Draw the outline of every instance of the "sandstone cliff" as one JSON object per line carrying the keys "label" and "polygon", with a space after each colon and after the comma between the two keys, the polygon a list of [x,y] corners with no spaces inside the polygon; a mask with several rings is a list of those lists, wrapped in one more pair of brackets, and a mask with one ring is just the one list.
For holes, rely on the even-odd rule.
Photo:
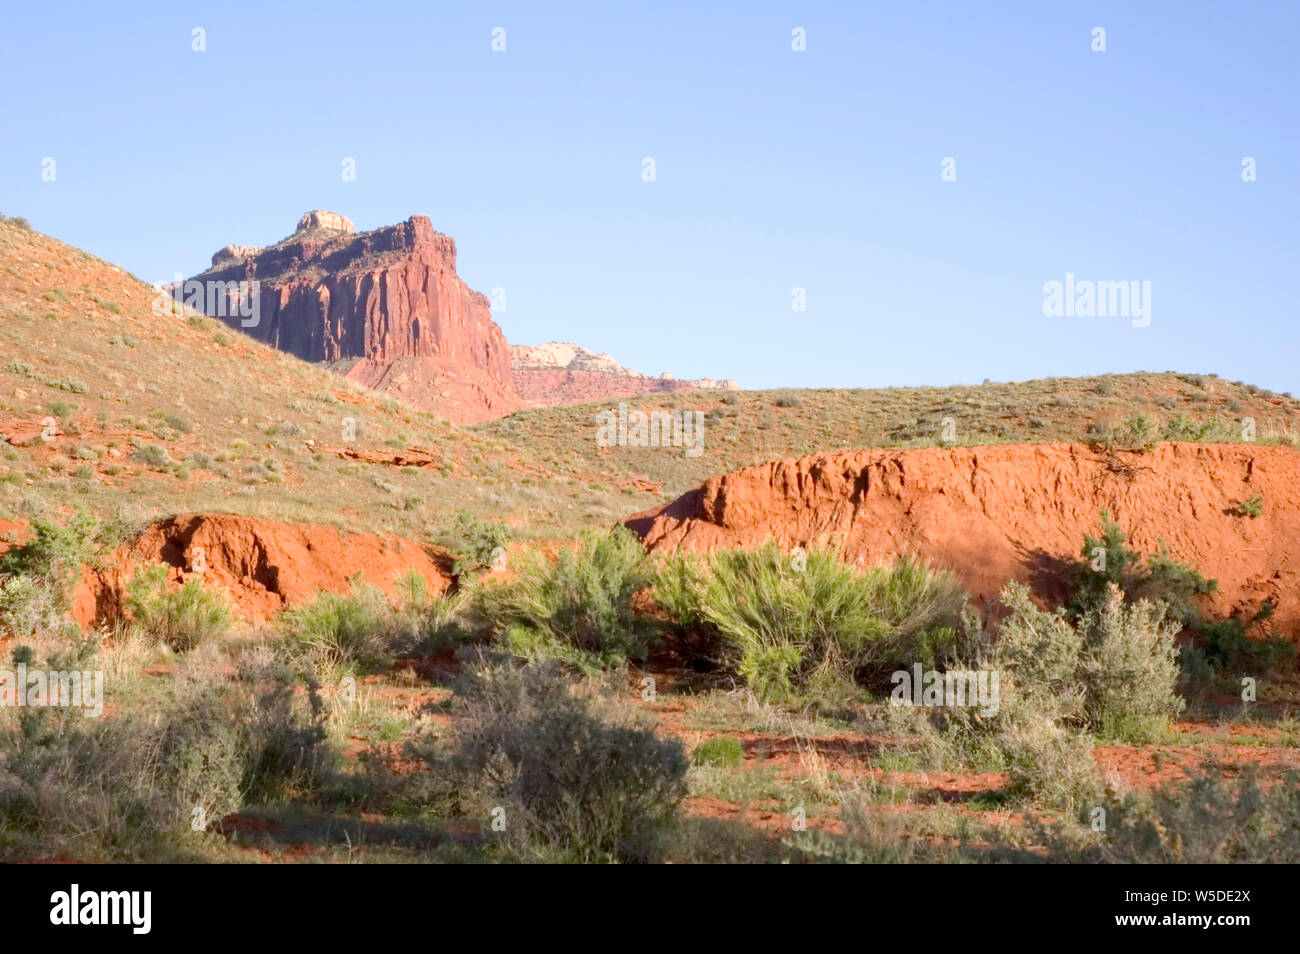
{"label": "sandstone cliff", "polygon": [[[487,298],[469,289],[456,273],[455,240],[434,230],[428,216],[417,215],[398,225],[355,234],[350,219],[320,210],[304,214],[293,236],[266,248],[228,246],[213,256],[213,267],[185,283],[181,297],[190,302],[195,280],[202,283],[202,309],[262,341],[309,361],[336,363],[349,376],[460,424],[501,416],[523,406],[512,385],[509,345],[491,316]],[[257,287],[257,314],[249,316],[247,288]]]}

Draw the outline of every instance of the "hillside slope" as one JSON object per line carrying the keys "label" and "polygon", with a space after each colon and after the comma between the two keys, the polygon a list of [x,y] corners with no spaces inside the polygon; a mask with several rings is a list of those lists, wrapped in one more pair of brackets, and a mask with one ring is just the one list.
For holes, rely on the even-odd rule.
{"label": "hillside slope", "polygon": [[[541,447],[585,470],[608,474],[607,480],[628,479],[646,480],[674,498],[713,476],[748,466],[830,450],[878,447],[960,446],[1065,441],[1132,443],[1155,439],[1232,442],[1248,436],[1251,425],[1256,443],[1291,443],[1300,438],[1300,401],[1244,383],[1227,381],[1212,374],[1140,373],[940,387],[709,392],[631,397],[573,406],[530,409],[473,427],[476,433],[502,438],[519,447]],[[699,456],[687,455],[681,447],[597,446],[597,415],[623,405],[630,411],[698,411]],[[1145,415],[1147,434],[1133,433],[1134,415]]]}
{"label": "hillside slope", "polygon": [[[66,514],[79,505],[139,527],[167,514],[227,512],[435,539],[462,507],[482,518],[506,521],[523,537],[566,537],[676,497],[716,475],[768,461],[841,448],[937,444],[951,422],[953,445],[1100,438],[1134,412],[1145,412],[1161,428],[1197,438],[1232,439],[1246,417],[1254,420],[1259,442],[1288,440],[1300,433],[1300,406],[1291,398],[1207,375],[1139,374],[945,388],[708,392],[645,396],[578,406],[531,408],[465,429],[381,395],[197,314],[154,313],[155,290],[117,267],[49,237],[0,219],[0,523],[44,509]],[[672,447],[597,446],[596,415],[621,403],[633,409],[699,410],[703,424],[700,457]]]}
{"label": "hillside slope", "polygon": [[228,512],[420,537],[437,533],[460,508],[513,523],[528,534],[564,535],[576,526],[609,525],[622,515],[660,499],[631,487],[605,483],[549,457],[551,448],[519,446],[453,426],[433,413],[412,409],[197,314],[154,313],[155,290],[120,268],[40,233],[0,220],[0,521],[45,510],[66,514],[76,505],[139,527],[164,514]]}

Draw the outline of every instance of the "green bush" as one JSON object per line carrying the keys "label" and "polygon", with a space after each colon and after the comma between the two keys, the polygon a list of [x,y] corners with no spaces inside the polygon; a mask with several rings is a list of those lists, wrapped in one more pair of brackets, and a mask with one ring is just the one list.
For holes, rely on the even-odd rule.
{"label": "green bush", "polygon": [[1084,688],[1086,727],[1103,737],[1138,744],[1158,739],[1185,704],[1176,691],[1179,674],[1176,624],[1167,621],[1162,607],[1144,600],[1126,606],[1121,590],[1113,584],[1104,602],[1087,613],[1079,625],[1084,637],[1079,663],[1079,676]]}
{"label": "green bush", "polygon": [[1159,425],[1145,413],[1137,412],[1130,415],[1117,425],[1103,431],[1099,442],[1109,450],[1125,450],[1143,452],[1150,450],[1154,446],[1159,434]]}
{"label": "green bush", "polygon": [[702,741],[692,753],[692,763],[701,766],[705,765],[731,768],[741,765],[744,760],[744,752],[739,740],[730,737],[720,736]]}
{"label": "green bush", "polygon": [[358,574],[352,581],[352,592],[348,596],[321,591],[311,603],[286,612],[283,617],[285,635],[290,645],[305,651],[320,665],[330,667],[375,668],[388,660],[388,645],[393,635],[394,621],[391,607],[380,590],[363,582]]}
{"label": "green bush", "polygon": [[1249,626],[1272,616],[1273,605],[1266,602],[1261,610],[1248,622],[1233,618],[1203,624],[1199,627],[1200,649],[1206,663],[1216,672],[1262,676],[1284,661],[1293,658],[1296,653],[1295,645],[1285,637],[1258,639],[1245,635]]}
{"label": "green bush", "polygon": [[78,509],[65,527],[39,517],[31,519],[29,542],[0,554],[0,632],[25,638],[40,630],[54,628],[70,607],[72,590],[81,577],[85,565],[93,562],[101,543],[101,527],[97,519]]}
{"label": "green bush", "polygon": [[[1260,675],[1294,654],[1294,646],[1286,638],[1254,639],[1247,635],[1249,628],[1271,617],[1273,604],[1265,602],[1250,619],[1203,620],[1194,598],[1215,591],[1217,583],[1174,559],[1165,548],[1146,558],[1127,548],[1124,530],[1103,511],[1101,537],[1085,536],[1082,561],[1069,569],[1065,577],[1071,594],[1071,613],[1076,620],[1104,605],[1107,588],[1118,585],[1128,602],[1144,600],[1161,605],[1168,619],[1195,635],[1199,646],[1181,657],[1188,668],[1183,681],[1188,688],[1205,688],[1209,680],[1202,670],[1206,665],[1216,671],[1245,672]],[[1105,551],[1105,571],[1094,570],[1091,565],[1097,547]]]}
{"label": "green bush", "polygon": [[1127,606],[1117,585],[1111,583],[1102,602],[1073,626],[1064,610],[1040,610],[1023,584],[1010,583],[999,597],[1009,612],[998,627],[996,638],[980,646],[976,654],[961,661],[960,669],[988,669],[997,674],[999,703],[995,714],[957,706],[931,712],[940,754],[960,763],[1002,767],[1009,776],[1008,794],[1066,808],[1097,800],[1102,785],[1092,751],[1095,735],[1137,744],[1159,739],[1184,703],[1176,692],[1179,674],[1174,626],[1166,620],[1160,607],[1144,600]]}
{"label": "green bush", "polygon": [[562,550],[553,562],[537,551],[526,552],[516,563],[517,578],[508,584],[491,583],[478,592],[479,607],[509,651],[524,657],[559,655],[584,668],[618,666],[646,656],[656,628],[633,610],[634,597],[651,583],[655,575],[637,537],[620,526],[610,533],[584,533],[578,548]]}
{"label": "green bush", "polygon": [[[1162,427],[1160,436],[1162,440],[1192,442],[1234,442],[1240,440],[1240,428],[1231,423],[1215,418],[1200,422],[1193,420],[1185,411],[1165,421]],[[1241,410],[1240,403],[1229,400],[1228,405],[1230,410]]]}
{"label": "green bush", "polygon": [[484,834],[498,839],[508,856],[524,861],[645,862],[660,861],[680,803],[685,794],[686,758],[678,739],[657,737],[651,720],[592,685],[567,676],[558,659],[527,663],[483,664],[467,669],[464,688],[458,697],[454,757],[448,761],[433,748],[422,753],[437,773],[450,765],[466,779],[464,788],[477,794],[480,811],[490,814],[495,809],[504,830]]}
{"label": "green bush", "polygon": [[[1127,547],[1127,536],[1122,528],[1104,509],[1101,513],[1101,532],[1098,538],[1086,533],[1081,553],[1084,560],[1066,569],[1065,581],[1070,593],[1070,611],[1075,619],[1104,601],[1110,584],[1118,585],[1128,600],[1146,600],[1163,604],[1169,616],[1185,626],[1195,626],[1200,616],[1193,598],[1215,591],[1217,583],[1173,558],[1163,544],[1159,552],[1146,558]],[[1103,569],[1093,569],[1099,554],[1103,560]]]}
{"label": "green bush", "polygon": [[52,630],[56,627],[63,613],[55,593],[28,574],[0,578],[0,633],[21,639],[29,638],[40,632]]}
{"label": "green bush", "polygon": [[223,635],[230,626],[231,616],[224,600],[219,594],[205,588],[198,578],[192,576],[176,589],[168,585],[168,566],[156,564],[136,569],[126,588],[126,607],[134,625],[177,652],[186,652],[213,638]]}
{"label": "green bush", "polygon": [[135,450],[131,457],[153,468],[161,468],[169,462],[169,456],[165,448],[155,445],[143,445]]}
{"label": "green bush", "polygon": [[1257,493],[1246,499],[1239,502],[1236,508],[1239,513],[1252,519],[1257,518],[1262,515],[1264,502],[1263,495]]}
{"label": "green bush", "polygon": [[503,552],[510,539],[509,529],[504,524],[480,520],[467,510],[462,510],[457,514],[450,530],[444,537],[449,548],[458,555],[453,565],[453,574],[457,576],[489,567],[498,554]]}
{"label": "green bush", "polygon": [[967,597],[949,573],[931,570],[912,558],[865,570],[846,564],[834,551],[816,550],[790,557],[773,543],[755,550],[722,551],[705,558],[670,558],[656,579],[656,600],[696,646],[709,647],[719,662],[739,672],[759,696],[773,700],[816,684],[858,682],[872,686],[880,685],[890,669],[919,662],[930,666],[948,657],[956,646]]}

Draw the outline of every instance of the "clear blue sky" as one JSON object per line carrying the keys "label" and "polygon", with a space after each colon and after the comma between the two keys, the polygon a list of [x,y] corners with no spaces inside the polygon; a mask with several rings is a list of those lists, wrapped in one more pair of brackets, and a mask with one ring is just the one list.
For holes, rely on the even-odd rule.
{"label": "clear blue sky", "polygon": [[[1297,112],[1300,3],[1266,2],[785,3],[171,3],[8,4],[4,17],[0,210],[154,281],[200,270],[220,245],[275,242],[310,208],[336,209],[367,229],[423,213],[459,243],[461,276],[476,290],[507,289],[507,309],[496,317],[512,343],[573,340],[648,373],[736,378],[744,387],[939,384],[1146,369],[1210,372],[1300,393],[1296,292],[1300,277],[1300,125]],[[1043,317],[1043,284],[1069,272],[1082,279],[1151,281],[1153,321]],[[1242,157],[1256,158],[1258,182],[1241,181]],[[341,181],[342,157],[357,159],[357,181]],[[207,52],[191,51],[191,28],[205,28]],[[807,312],[791,311],[793,287],[806,288]],[[792,28],[806,29],[807,52],[791,51]],[[1107,52],[1091,51],[1093,27],[1105,27]],[[56,158],[57,181],[40,180],[44,156]],[[956,159],[957,182],[941,181],[943,157]],[[506,52],[492,52],[492,28],[506,28]],[[656,159],[657,182],[642,181],[644,156]]]}

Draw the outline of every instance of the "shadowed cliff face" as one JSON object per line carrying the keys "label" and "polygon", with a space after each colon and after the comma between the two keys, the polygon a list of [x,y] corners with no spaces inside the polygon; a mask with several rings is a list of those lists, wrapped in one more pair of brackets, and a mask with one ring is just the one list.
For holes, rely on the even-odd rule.
{"label": "shadowed cliff face", "polygon": [[[491,316],[488,298],[469,289],[457,275],[455,240],[434,230],[428,216],[417,215],[397,225],[355,235],[341,229],[311,227],[320,222],[332,222],[325,213],[311,213],[303,218],[304,229],[275,245],[257,249],[230,246],[216,254],[212,268],[194,278],[207,288],[202,310],[264,342],[306,360],[331,363],[361,358],[382,391],[387,386],[406,401],[462,424],[498,416],[523,406],[512,385],[509,344]],[[257,282],[258,306],[255,318],[240,317],[224,289]],[[402,375],[383,373],[395,362],[402,361]]]}

